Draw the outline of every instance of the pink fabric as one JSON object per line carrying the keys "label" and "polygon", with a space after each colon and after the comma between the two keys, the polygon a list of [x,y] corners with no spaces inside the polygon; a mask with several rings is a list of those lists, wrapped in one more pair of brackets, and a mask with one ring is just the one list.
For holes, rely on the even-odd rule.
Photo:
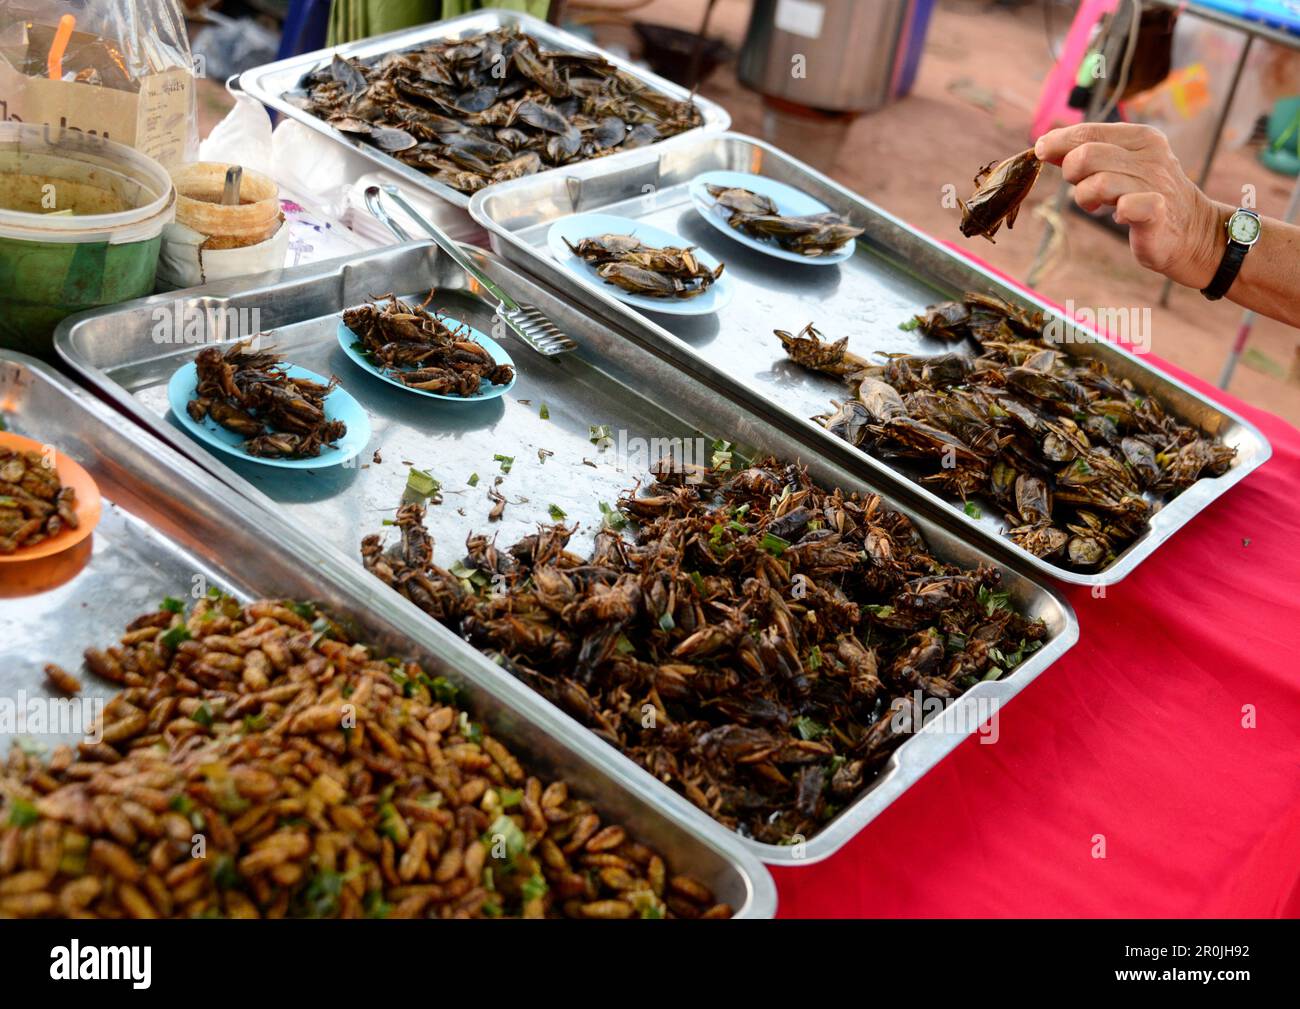
{"label": "pink fabric", "polygon": [[[1274,457],[1167,542],[1131,576],[1095,599],[1087,588],[1066,590],[1080,622],[1080,642],[1001,712],[999,741],[988,746],[969,739],[835,856],[817,865],[775,870],[782,916],[1259,916],[1300,914],[1300,533],[1295,500],[1300,483],[1300,432],[1277,418],[1223,395],[1173,368],[1166,369],[1255,422],[1272,443]],[[1093,858],[1099,834],[1105,841],[1105,858]],[[1252,709],[1256,728],[1242,727]]]}

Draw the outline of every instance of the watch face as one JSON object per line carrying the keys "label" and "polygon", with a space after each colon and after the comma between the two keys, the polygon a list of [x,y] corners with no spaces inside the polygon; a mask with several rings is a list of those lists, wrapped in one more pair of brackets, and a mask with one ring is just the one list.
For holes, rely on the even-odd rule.
{"label": "watch face", "polygon": [[1228,224],[1229,235],[1232,240],[1242,244],[1252,244],[1258,239],[1261,228],[1259,219],[1252,214],[1237,211],[1230,218]]}

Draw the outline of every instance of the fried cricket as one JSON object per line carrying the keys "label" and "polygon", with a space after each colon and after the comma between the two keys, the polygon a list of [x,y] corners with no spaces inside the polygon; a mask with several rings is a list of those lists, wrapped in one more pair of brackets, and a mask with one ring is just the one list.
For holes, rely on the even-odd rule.
{"label": "fried cricket", "polygon": [[496,363],[487,349],[473,338],[467,326],[426,309],[427,302],[417,305],[404,303],[391,294],[343,313],[344,324],[359,338],[353,347],[397,381],[414,389],[464,397],[476,395],[484,381],[504,386],[513,380],[514,372],[510,365]]}
{"label": "fried cricket", "polygon": [[546,524],[506,550],[477,534],[441,567],[419,505],[404,505],[396,513],[401,539],[386,549],[379,534],[363,540],[362,559],[370,572],[489,654],[512,673],[722,823],[764,843],[812,836],[877,778],[892,751],[920,727],[923,709],[945,704],[979,681],[999,677],[1044,643],[1044,623],[1021,615],[1001,589],[999,570],[966,570],[932,556],[912,522],[878,498],[822,489],[800,468],[766,460],[738,472],[690,470],[664,459],[645,489],[619,500],[614,524],[630,526],[630,539],[608,525],[597,534],[593,554],[583,558],[566,549],[573,527]]}

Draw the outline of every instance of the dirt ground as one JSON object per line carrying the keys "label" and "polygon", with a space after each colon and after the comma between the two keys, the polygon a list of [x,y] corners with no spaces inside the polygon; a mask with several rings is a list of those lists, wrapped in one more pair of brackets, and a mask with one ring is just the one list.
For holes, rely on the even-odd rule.
{"label": "dirt ground", "polygon": [[[732,66],[721,67],[701,90],[729,110],[735,130],[765,137],[816,165],[842,183],[928,233],[950,241],[965,242],[957,230],[958,212],[941,205],[943,186],[951,184],[965,195],[977,166],[1025,147],[1040,86],[1051,65],[1041,9],[1036,3],[1010,10],[985,0],[940,0],[931,23],[915,87],[909,97],[845,125],[799,121],[766,112],[762,99],[736,82]],[[1043,295],[1063,305],[1069,298],[1078,306],[1124,308],[1150,306],[1152,352],[1211,382],[1216,381],[1242,314],[1230,302],[1209,303],[1196,292],[1176,287],[1167,309],[1157,305],[1162,279],[1134,264],[1123,236],[1067,211],[1064,240],[1036,285]],[[1231,382],[1231,393],[1300,424],[1300,385],[1285,378],[1300,355],[1300,332],[1270,320],[1258,320],[1252,334],[1249,355]],[[1051,201],[1060,182],[1059,170],[1048,168],[1010,235],[1003,230],[996,245],[974,238],[970,250],[991,265],[1023,282],[1038,248],[1046,222],[1032,210]],[[1220,153],[1206,188],[1214,198],[1236,203],[1244,181],[1255,184],[1261,213],[1281,216],[1292,181],[1261,168],[1248,148]],[[696,28],[704,6],[699,0],[654,0],[635,9],[637,19]],[[748,19],[750,0],[718,0],[709,30],[739,48]],[[601,42],[620,42],[635,50],[634,36],[625,27],[605,21],[595,26]],[[210,124],[220,115],[221,96],[211,95],[200,117]]]}

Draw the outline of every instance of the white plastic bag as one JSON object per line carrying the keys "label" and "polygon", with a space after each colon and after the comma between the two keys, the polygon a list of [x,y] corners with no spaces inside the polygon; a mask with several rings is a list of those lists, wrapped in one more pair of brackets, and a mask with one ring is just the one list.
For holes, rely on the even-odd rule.
{"label": "white plastic bag", "polygon": [[[1178,156],[1188,165],[1200,163],[1213,137],[1214,126],[1226,100],[1245,39],[1242,33],[1189,16],[1180,18],[1174,32],[1173,71],[1166,81],[1124,103],[1125,114],[1132,121],[1148,123],[1165,132]],[[1259,116],[1267,114],[1276,99],[1300,92],[1300,54],[1264,40],[1256,40],[1248,57],[1224,125],[1220,146],[1233,150],[1249,142]]]}

